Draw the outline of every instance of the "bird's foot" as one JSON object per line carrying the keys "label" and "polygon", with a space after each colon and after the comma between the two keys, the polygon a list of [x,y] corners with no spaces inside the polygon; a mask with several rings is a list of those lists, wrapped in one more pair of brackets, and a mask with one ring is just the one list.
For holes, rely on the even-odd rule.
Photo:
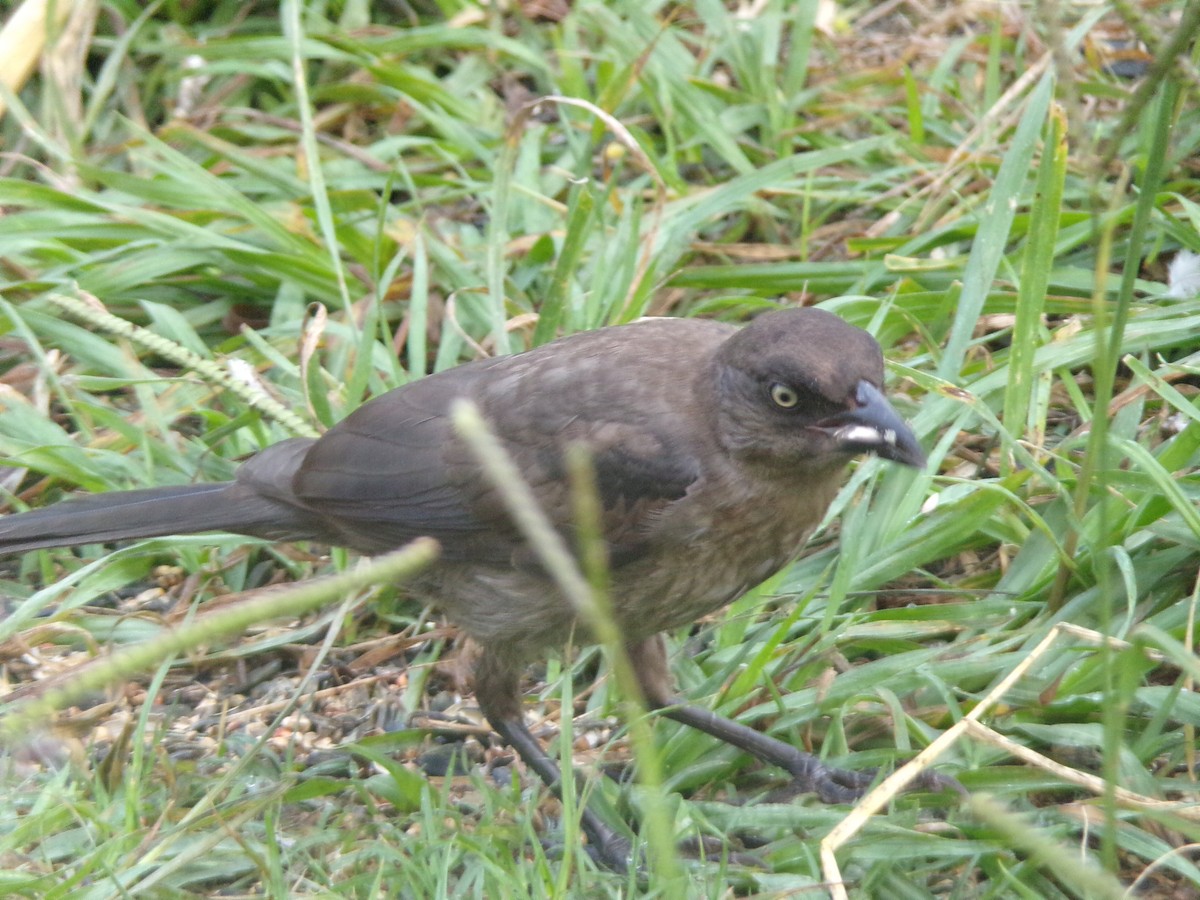
{"label": "bird's foot", "polygon": [[874,769],[856,771],[829,766],[812,755],[798,751],[795,758],[783,767],[794,777],[790,792],[799,793],[813,793],[824,803],[830,804],[853,803],[862,796],[874,781],[876,774]]}
{"label": "bird's foot", "polygon": [[[828,804],[853,803],[860,799],[874,782],[878,774],[878,769],[850,770],[829,766],[810,754],[797,751],[795,758],[783,766],[794,777],[790,793],[813,793],[823,802]],[[953,790],[961,796],[967,796],[966,789],[954,778],[932,769],[927,769],[914,778],[910,786],[914,789],[935,792]]]}
{"label": "bird's foot", "polygon": [[714,862],[725,860],[730,864],[752,869],[769,871],[771,867],[763,858],[751,852],[731,847],[729,840],[707,835],[704,835],[682,841],[677,845],[679,856],[684,859],[700,862]]}
{"label": "bird's foot", "polygon": [[634,866],[641,868],[640,854],[635,854],[633,842],[627,838],[610,829],[601,834],[588,833],[588,843],[585,849],[589,856],[599,865],[613,872],[624,873]]}
{"label": "bird's foot", "polygon": [[[635,867],[640,879],[648,875],[645,847],[615,833],[611,833],[598,842],[590,837],[586,849],[589,856],[599,865],[611,871],[623,873]],[[761,858],[751,853],[733,848],[724,840],[711,836],[702,836],[680,842],[676,848],[679,859],[700,863],[724,860],[731,864],[751,868],[767,870],[771,867]]]}

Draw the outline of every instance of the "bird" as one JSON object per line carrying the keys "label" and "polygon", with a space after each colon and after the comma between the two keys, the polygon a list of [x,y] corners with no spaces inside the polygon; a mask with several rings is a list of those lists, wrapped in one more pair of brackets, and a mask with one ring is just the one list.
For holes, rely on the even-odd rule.
{"label": "bird", "polygon": [[[884,395],[884,358],[871,334],[818,307],[774,308],[740,326],[714,319],[658,317],[571,334],[525,352],[467,362],[378,395],[317,438],[292,438],[269,446],[240,465],[232,482],[154,487],[92,495],[0,517],[0,554],[218,530],[275,541],[312,541],[376,555],[424,535],[440,542],[440,560],[407,587],[432,603],[478,645],[473,664],[476,701],[491,727],[546,784],[557,791],[563,775],[524,721],[520,678],[528,664],[574,640],[593,637],[541,565],[451,420],[456,403],[470,401],[511,456],[554,527],[570,539],[574,522],[567,459],[571,446],[583,446],[592,460],[613,616],[648,707],[788,771],[796,787],[832,804],[853,801],[872,781],[873,773],[832,768],[814,755],[680,698],[672,685],[664,634],[719,610],[797,558],[838,491],[850,460],[864,452],[913,468],[927,465],[920,443]],[[629,864],[630,842],[586,805],[579,821],[596,856],[615,869]]]}

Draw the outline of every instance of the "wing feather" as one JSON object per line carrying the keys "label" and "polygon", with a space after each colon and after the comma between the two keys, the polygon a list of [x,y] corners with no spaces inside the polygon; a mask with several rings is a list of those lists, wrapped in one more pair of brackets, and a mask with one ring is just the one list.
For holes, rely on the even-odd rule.
{"label": "wing feather", "polygon": [[[554,353],[541,350],[464,365],[423,379],[379,397],[354,412],[311,447],[292,480],[295,499],[337,528],[347,545],[371,552],[389,548],[423,534],[439,539],[448,558],[519,559],[525,552],[500,500],[453,429],[449,412],[458,397],[475,402],[539,497],[549,518],[565,535],[572,531],[572,507],[565,475],[565,453],[570,444],[583,444],[592,454],[604,514],[602,526],[614,566],[639,557],[654,540],[656,524],[670,504],[682,498],[703,471],[695,448],[700,441],[688,416],[672,413],[672,397],[685,395],[696,373],[683,366],[655,365],[659,378],[653,385],[612,377],[612,368],[634,366],[645,352],[645,340],[631,347],[620,329],[581,334],[554,345]],[[722,325],[696,322],[695,337],[716,344],[729,333]],[[666,347],[678,346],[677,321]]]}

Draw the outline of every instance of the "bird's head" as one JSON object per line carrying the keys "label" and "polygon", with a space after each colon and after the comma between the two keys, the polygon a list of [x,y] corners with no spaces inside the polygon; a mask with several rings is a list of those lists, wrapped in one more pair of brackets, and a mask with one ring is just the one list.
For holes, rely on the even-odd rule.
{"label": "bird's head", "polygon": [[727,340],[718,351],[713,365],[719,437],[732,454],[764,464],[792,468],[826,468],[841,465],[858,453],[870,453],[912,467],[923,467],[927,460],[910,428],[887,401],[882,391],[884,368],[881,348],[870,334],[821,309],[803,308],[764,313]]}

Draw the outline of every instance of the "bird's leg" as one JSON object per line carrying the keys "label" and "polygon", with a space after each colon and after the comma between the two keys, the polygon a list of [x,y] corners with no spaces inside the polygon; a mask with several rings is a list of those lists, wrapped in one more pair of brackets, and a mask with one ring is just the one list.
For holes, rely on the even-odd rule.
{"label": "bird's leg", "polygon": [[[665,646],[661,635],[656,635],[628,647],[630,658],[649,706],[669,718],[707,733],[791,774],[800,791],[815,793],[824,803],[846,803],[856,801],[875,778],[874,770],[852,771],[829,766],[814,755],[703,708],[680,701],[675,693],[667,662]],[[931,772],[917,782],[922,786],[934,789],[957,786],[953,779]]]}
{"label": "bird's leg", "polygon": [[[523,665],[487,648],[483,648],[475,666],[476,697],[487,720],[500,736],[555,794],[561,798],[562,773],[558,764],[545,750],[525,723],[521,711],[519,683]],[[580,825],[587,836],[596,858],[609,868],[618,871],[627,870],[631,860],[631,844],[591,809],[584,804],[580,811]],[[571,727],[569,718],[564,727]]]}

